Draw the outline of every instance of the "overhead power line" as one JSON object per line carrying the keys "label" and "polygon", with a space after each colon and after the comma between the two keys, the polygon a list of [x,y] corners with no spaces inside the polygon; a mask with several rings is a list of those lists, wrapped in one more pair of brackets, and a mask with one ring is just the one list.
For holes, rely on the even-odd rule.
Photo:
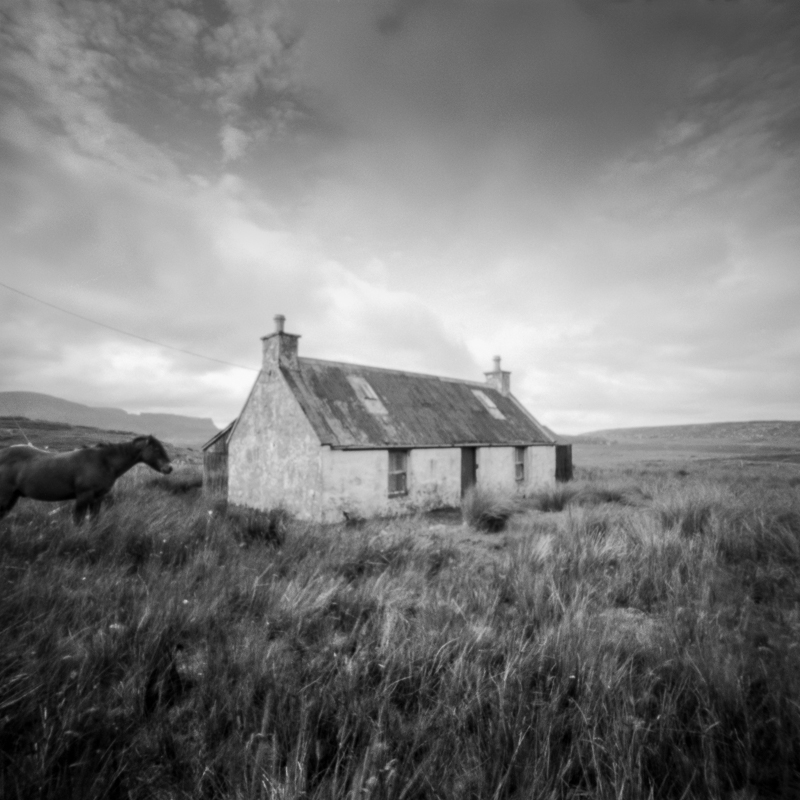
{"label": "overhead power line", "polygon": [[259,372],[258,369],[226,361],[173,346],[127,331],[109,325],[68,310],[6,284],[0,281],[0,286],[10,291],[68,315],[126,336],[133,338],[167,349],[187,355],[221,364],[251,371]]}

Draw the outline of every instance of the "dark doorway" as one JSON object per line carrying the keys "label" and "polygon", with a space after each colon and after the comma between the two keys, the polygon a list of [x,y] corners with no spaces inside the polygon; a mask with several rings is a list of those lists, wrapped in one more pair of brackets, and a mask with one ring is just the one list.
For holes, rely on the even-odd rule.
{"label": "dark doorway", "polygon": [[461,491],[462,497],[472,487],[476,485],[477,463],[477,448],[473,447],[463,447],[461,450]]}
{"label": "dark doorway", "polygon": [[569,481],[573,479],[572,444],[556,444],[556,481]]}

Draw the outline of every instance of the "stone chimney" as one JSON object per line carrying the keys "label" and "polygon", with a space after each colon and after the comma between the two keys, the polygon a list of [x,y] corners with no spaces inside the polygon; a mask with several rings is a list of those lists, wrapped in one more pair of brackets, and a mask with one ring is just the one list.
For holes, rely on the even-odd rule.
{"label": "stone chimney", "polygon": [[276,315],[274,319],[275,325],[275,332],[266,336],[262,337],[262,367],[265,371],[279,366],[291,369],[297,369],[299,365],[297,357],[299,335],[284,333],[285,316]]}
{"label": "stone chimney", "polygon": [[494,356],[493,361],[494,368],[493,371],[484,373],[486,378],[487,385],[497,390],[504,396],[510,395],[510,372],[501,370],[501,356]]}

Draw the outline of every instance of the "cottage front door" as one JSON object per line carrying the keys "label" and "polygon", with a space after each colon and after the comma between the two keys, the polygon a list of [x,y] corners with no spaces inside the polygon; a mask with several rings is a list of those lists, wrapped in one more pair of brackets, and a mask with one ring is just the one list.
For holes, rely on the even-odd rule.
{"label": "cottage front door", "polygon": [[461,493],[462,497],[472,487],[476,485],[477,467],[477,448],[473,447],[463,447],[461,450]]}

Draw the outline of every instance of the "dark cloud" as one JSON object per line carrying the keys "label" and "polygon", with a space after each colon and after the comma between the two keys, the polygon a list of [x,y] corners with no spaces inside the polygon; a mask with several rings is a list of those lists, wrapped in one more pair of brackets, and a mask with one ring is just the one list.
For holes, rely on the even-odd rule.
{"label": "dark cloud", "polygon": [[397,34],[402,31],[407,20],[419,9],[428,4],[431,0],[388,0],[379,4],[376,16],[376,28],[382,34],[388,36]]}
{"label": "dark cloud", "polygon": [[[291,64],[298,35],[280,5],[243,2],[187,4],[177,0],[161,0],[143,5],[137,0],[121,0],[115,3],[86,1],[70,4],[68,8],[54,5],[41,12],[21,3],[10,6],[4,46],[4,74],[34,90],[41,112],[60,122],[84,151],[118,160],[121,152],[155,146],[185,165],[187,156],[194,157],[194,170],[208,171],[210,154],[220,154],[219,131],[226,125],[235,125],[251,133],[265,128],[278,135],[290,129],[296,111]],[[205,156],[205,163],[198,162],[197,155]]]}

